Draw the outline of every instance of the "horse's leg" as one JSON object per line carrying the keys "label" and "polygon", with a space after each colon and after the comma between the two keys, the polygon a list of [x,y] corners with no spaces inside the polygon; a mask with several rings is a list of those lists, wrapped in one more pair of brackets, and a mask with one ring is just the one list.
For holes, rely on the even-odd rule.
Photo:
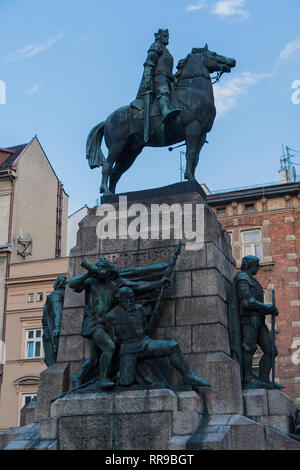
{"label": "horse's leg", "polygon": [[113,169],[110,177],[109,188],[112,193],[116,193],[115,192],[116,185],[123,174],[131,167],[135,160],[142,150],[143,147],[137,145],[128,149],[126,148],[120,156]]}
{"label": "horse's leg", "polygon": [[188,124],[185,130],[186,152],[186,168],[184,178],[190,181],[195,181],[195,169],[198,162],[199,156],[200,151],[205,141],[205,139],[203,143],[203,134],[200,123],[195,120]]}
{"label": "horse's leg", "polygon": [[195,159],[193,160],[192,173],[192,174],[195,179],[195,171],[199,161],[199,156],[202,149],[206,141],[206,139],[207,133],[205,132],[204,131],[200,137],[199,147],[195,155]]}
{"label": "horse's leg", "polygon": [[111,175],[112,169],[113,166],[115,162],[119,160],[124,148],[126,144],[126,141],[120,141],[122,142],[114,143],[109,149],[109,151],[106,163],[106,165],[103,165],[102,170],[102,179],[100,189],[100,193],[104,193],[104,195],[107,195],[112,194],[109,189],[108,186],[108,181]]}

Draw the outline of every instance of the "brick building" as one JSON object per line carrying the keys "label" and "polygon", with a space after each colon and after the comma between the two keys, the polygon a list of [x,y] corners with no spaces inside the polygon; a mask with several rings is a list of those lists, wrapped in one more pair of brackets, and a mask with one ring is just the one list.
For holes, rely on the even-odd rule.
{"label": "brick building", "polygon": [[[292,183],[283,178],[281,184],[271,184],[259,187],[253,187],[208,194],[207,201],[231,236],[233,255],[239,269],[243,256],[251,254],[258,256],[261,260],[261,269],[257,276],[265,291],[265,301],[271,304],[273,287],[275,289],[276,301],[280,314],[276,321],[276,342],[279,353],[276,362],[276,380],[285,386],[285,392],[296,400],[296,404],[300,405],[300,298],[299,294],[300,214],[300,182]],[[254,363],[257,367],[261,352],[257,352]],[[270,316],[266,319],[270,323]]]}

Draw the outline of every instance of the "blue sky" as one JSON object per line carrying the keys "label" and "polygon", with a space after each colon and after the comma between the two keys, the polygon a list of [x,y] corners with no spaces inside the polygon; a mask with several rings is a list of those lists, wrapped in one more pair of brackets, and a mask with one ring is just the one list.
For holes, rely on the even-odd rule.
{"label": "blue sky", "polygon": [[[237,60],[237,66],[231,74],[226,74],[215,88],[218,115],[212,131],[208,136],[209,144],[202,150],[196,176],[199,182],[205,182],[211,190],[277,181],[282,142],[300,151],[300,136],[299,129],[300,105],[292,104],[292,83],[300,78],[300,0],[154,0],[150,1],[140,0],[0,0],[0,79],[6,83],[6,104],[0,104],[0,146],[4,147],[27,142],[36,134],[70,197],[70,213],[85,204],[94,205],[99,193],[100,170],[90,170],[85,157],[86,138],[90,129],[117,108],[127,104],[135,97],[142,73],[147,50],[153,39],[153,33],[161,27],[168,27],[170,34],[169,48],[176,63],[194,47],[203,47],[207,41],[210,49]],[[166,149],[145,149],[133,166],[121,179],[117,189],[121,192],[162,186],[179,181],[179,150],[171,153]]]}

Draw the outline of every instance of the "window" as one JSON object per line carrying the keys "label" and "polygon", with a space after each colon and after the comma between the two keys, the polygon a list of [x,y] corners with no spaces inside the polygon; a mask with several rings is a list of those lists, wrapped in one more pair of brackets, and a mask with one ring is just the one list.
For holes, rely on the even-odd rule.
{"label": "window", "polygon": [[34,302],[34,294],[32,293],[30,294],[28,294],[28,302],[30,302],[30,303]]}
{"label": "window", "polygon": [[37,295],[37,302],[42,302],[44,298],[44,297],[42,292],[38,292]]}
{"label": "window", "polygon": [[25,358],[29,359],[32,358],[38,358],[42,357],[42,329],[31,329],[33,330],[28,330],[26,331],[25,352]]}
{"label": "window", "polygon": [[245,210],[246,212],[255,211],[255,204],[253,203],[248,203],[246,204],[245,205]]}
{"label": "window", "polygon": [[32,399],[36,399],[37,395],[35,394],[23,394],[22,397],[22,407],[27,406],[28,406],[28,405]]}
{"label": "window", "polygon": [[261,234],[261,230],[250,230],[252,231],[248,231],[242,232],[243,254],[243,256],[251,255],[256,256],[261,259],[262,259],[262,251]]}
{"label": "window", "polygon": [[221,207],[217,208],[217,215],[219,216],[226,215],[226,207]]}

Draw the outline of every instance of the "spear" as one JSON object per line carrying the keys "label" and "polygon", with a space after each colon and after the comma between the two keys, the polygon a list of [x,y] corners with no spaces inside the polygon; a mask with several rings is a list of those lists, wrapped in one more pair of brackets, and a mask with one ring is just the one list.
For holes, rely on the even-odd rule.
{"label": "spear", "polygon": [[[148,333],[151,337],[155,329],[158,318],[158,313],[159,307],[165,291],[166,285],[166,283],[163,283],[158,297],[155,304],[149,324],[148,329]],[[167,271],[166,278],[170,277],[175,266],[176,262],[181,250],[182,243],[181,240],[175,248],[172,260],[169,266],[168,273]]]}
{"label": "spear", "polygon": [[[272,315],[271,331],[272,351],[272,380],[273,386],[275,383],[275,312],[273,312]],[[272,303],[275,308],[275,291],[276,290],[272,289]]]}

